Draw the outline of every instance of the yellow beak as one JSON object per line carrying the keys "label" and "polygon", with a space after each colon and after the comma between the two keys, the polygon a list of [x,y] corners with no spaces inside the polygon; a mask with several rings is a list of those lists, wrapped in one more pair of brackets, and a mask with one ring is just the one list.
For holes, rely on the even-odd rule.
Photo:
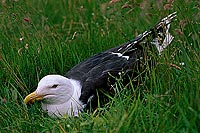
{"label": "yellow beak", "polygon": [[33,103],[35,100],[42,100],[43,98],[43,96],[39,95],[35,92],[35,91],[31,93],[27,96],[26,96],[24,100],[25,104]]}

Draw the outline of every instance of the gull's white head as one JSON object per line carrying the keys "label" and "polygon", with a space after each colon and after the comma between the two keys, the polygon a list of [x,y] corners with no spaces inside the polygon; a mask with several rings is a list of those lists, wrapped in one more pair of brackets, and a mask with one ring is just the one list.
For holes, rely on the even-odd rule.
{"label": "gull's white head", "polygon": [[80,83],[74,80],[58,75],[48,75],[44,77],[39,81],[37,89],[32,93],[25,97],[24,101],[27,105],[28,103],[32,103],[36,100],[41,100],[42,104],[42,108],[48,112],[48,114],[52,116],[52,115],[61,116],[65,114],[68,114],[69,116],[73,115],[72,113],[80,108],[81,108],[81,102],[79,101],[80,93],[81,95],[81,90]]}

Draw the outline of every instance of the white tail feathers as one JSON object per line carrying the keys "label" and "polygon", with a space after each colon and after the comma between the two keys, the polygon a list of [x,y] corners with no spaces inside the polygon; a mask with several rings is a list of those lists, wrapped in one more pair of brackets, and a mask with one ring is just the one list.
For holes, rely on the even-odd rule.
{"label": "white tail feathers", "polygon": [[[160,55],[164,49],[171,43],[174,38],[169,32],[170,24],[172,20],[172,19],[176,17],[176,12],[175,12],[171,14],[161,20],[155,27],[158,31],[158,36],[152,40],[154,41],[150,42],[155,45]],[[159,29],[161,28],[164,29],[160,31]]]}
{"label": "white tail feathers", "polygon": [[138,45],[142,45],[148,43],[154,44],[156,47],[160,55],[164,49],[171,43],[174,37],[169,33],[169,31],[170,25],[172,21],[176,16],[176,12],[175,12],[173,13],[162,19],[162,20],[149,30],[144,32],[141,34],[140,34],[134,39],[122,45],[112,49],[108,50],[107,52],[121,53],[122,55],[128,52],[130,52],[136,50]]}

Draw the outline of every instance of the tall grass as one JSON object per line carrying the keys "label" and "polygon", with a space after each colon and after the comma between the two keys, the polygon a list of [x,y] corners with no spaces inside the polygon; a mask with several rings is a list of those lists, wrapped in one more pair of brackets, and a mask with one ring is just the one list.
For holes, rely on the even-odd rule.
{"label": "tall grass", "polygon": [[[199,34],[200,30],[199,1],[174,1],[173,7],[166,1],[146,1],[140,0],[127,2],[123,0],[109,4],[109,1],[78,1],[74,0],[62,1],[44,1],[40,0],[36,1],[1,1],[0,10],[0,48],[1,52],[0,57],[1,78],[0,83],[0,132],[46,132],[50,131],[55,132],[107,132],[200,132],[199,122],[200,118],[200,58]],[[170,32],[176,37],[171,44],[158,59],[157,66],[147,70],[139,86],[135,86],[131,79],[128,87],[118,82],[115,88],[120,90],[104,107],[100,107],[93,112],[86,112],[77,118],[69,118],[66,116],[60,119],[54,119],[49,117],[46,113],[42,111],[39,102],[27,107],[23,102],[23,98],[30,92],[36,89],[39,79],[48,74],[59,74],[64,75],[66,71],[89,56],[121,44],[133,38],[140,33],[148,29],[162,18],[177,10],[177,21],[173,22]]]}

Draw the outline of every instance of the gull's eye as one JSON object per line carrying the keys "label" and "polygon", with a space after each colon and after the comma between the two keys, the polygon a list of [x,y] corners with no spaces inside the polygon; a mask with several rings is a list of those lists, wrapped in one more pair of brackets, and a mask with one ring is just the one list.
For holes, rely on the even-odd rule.
{"label": "gull's eye", "polygon": [[56,88],[58,85],[59,84],[55,84],[50,87],[52,88]]}

